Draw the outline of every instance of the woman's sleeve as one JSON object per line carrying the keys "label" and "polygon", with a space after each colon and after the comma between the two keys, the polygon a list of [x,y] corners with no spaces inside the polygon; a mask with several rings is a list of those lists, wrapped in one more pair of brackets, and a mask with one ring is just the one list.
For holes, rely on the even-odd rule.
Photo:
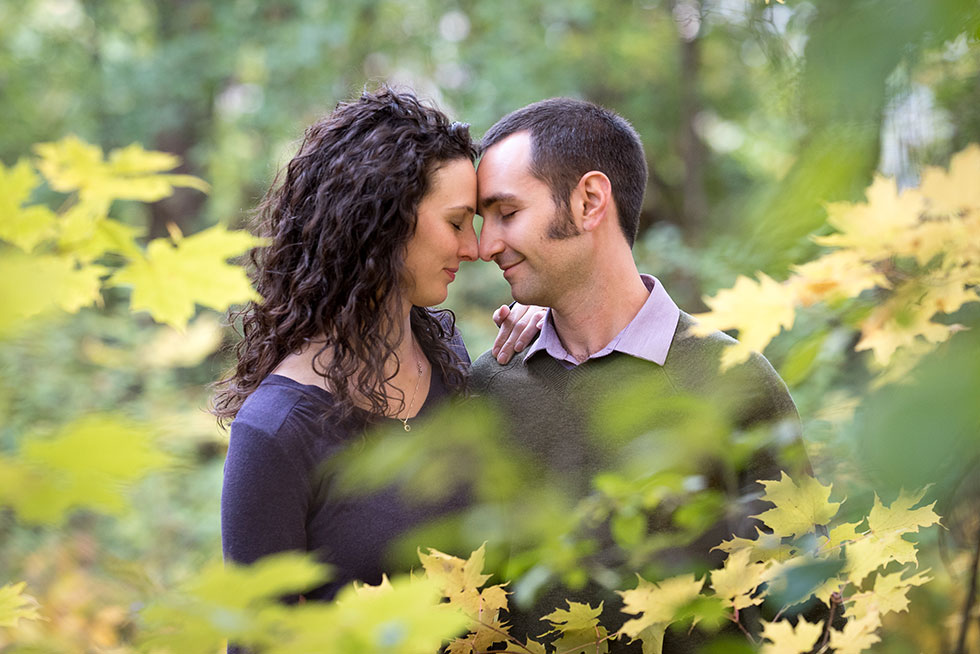
{"label": "woman's sleeve", "polygon": [[310,496],[307,475],[300,469],[299,462],[287,454],[280,438],[246,424],[233,424],[225,466],[221,502],[221,525],[224,560],[247,564],[269,554],[290,550],[305,551],[307,547],[306,518]]}

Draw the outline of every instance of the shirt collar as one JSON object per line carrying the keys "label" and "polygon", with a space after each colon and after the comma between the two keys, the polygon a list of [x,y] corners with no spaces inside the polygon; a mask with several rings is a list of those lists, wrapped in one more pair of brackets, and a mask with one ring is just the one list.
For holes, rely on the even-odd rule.
{"label": "shirt collar", "polygon": [[[663,365],[665,361],[678,324],[680,310],[654,276],[644,274],[640,276],[650,295],[634,318],[610,343],[589,357],[593,359],[605,356],[615,351]],[[527,350],[523,359],[524,364],[533,356],[542,351],[567,367],[579,365],[578,361],[567,352],[561,342],[555,329],[549,309],[539,336]]]}

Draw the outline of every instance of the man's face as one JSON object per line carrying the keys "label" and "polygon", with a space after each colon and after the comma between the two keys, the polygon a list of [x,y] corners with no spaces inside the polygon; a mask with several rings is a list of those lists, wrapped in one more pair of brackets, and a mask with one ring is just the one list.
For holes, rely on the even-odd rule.
{"label": "man's face", "polygon": [[579,233],[567,209],[556,207],[549,186],[530,173],[531,141],[529,132],[518,132],[495,144],[484,154],[477,170],[479,212],[484,218],[480,235],[479,254],[483,260],[496,262],[511,286],[514,299],[525,304],[556,306],[565,292],[574,286],[583,273],[576,247]]}

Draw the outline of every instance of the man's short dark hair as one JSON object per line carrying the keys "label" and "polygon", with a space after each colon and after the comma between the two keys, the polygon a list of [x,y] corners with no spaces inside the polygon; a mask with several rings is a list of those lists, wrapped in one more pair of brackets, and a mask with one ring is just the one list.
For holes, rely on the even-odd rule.
{"label": "man's short dark hair", "polygon": [[552,98],[528,105],[501,118],[485,134],[481,143],[482,152],[515,133],[527,131],[531,138],[531,160],[530,173],[549,186],[557,206],[570,209],[570,192],[585,173],[594,170],[604,173],[610,180],[622,230],[631,248],[636,237],[648,171],[642,143],[634,128],[622,117],[593,103],[569,98]]}

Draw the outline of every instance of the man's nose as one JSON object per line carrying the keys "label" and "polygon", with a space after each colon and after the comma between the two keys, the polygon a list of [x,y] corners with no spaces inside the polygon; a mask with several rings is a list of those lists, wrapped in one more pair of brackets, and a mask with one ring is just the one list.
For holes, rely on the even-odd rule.
{"label": "man's nose", "polygon": [[503,249],[503,242],[500,237],[499,231],[490,219],[485,218],[480,232],[479,245],[479,257],[485,261],[492,261],[496,255],[500,253]]}

